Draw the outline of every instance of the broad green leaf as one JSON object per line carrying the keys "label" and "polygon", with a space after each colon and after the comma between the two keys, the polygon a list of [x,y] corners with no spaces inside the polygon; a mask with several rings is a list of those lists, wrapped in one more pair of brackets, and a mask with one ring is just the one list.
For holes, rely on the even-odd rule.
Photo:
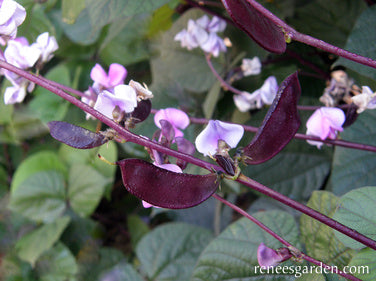
{"label": "broad green leaf", "polygon": [[328,158],[322,155],[313,154],[309,153],[281,152],[272,159],[262,164],[250,166],[243,169],[243,173],[261,183],[274,189],[275,190],[296,200],[301,200],[308,199],[312,191],[320,188],[324,182],[329,172],[330,167],[330,163]]}
{"label": "broad green leaf", "polygon": [[123,280],[132,281],[143,281],[144,279],[131,265],[124,262],[121,262],[108,270],[105,272],[101,274],[100,280],[110,280],[119,281]]}
{"label": "broad green leaf", "polygon": [[127,225],[131,240],[132,245],[134,249],[135,249],[140,239],[150,231],[148,226],[139,216],[133,215],[129,215],[127,218]]}
{"label": "broad green leaf", "polygon": [[16,243],[15,247],[17,251],[19,257],[24,260],[29,262],[33,267],[40,256],[40,255],[51,248],[58,240],[64,230],[70,221],[70,217],[63,217],[56,219],[53,223],[45,224],[37,229],[32,231],[25,235]]}
{"label": "broad green leaf", "polygon": [[32,175],[39,172],[44,171],[54,170],[55,171],[60,172],[65,176],[67,176],[67,168],[60,158],[57,155],[57,154],[51,151],[42,151],[31,155],[25,159],[17,169],[13,177],[11,188],[12,192],[15,192],[19,185]]}
{"label": "broad green leaf", "polygon": [[371,281],[376,280],[376,254],[375,250],[368,248],[367,248],[358,252],[352,259],[348,265],[347,270],[351,272],[350,273],[356,277],[360,278],[365,281]]}
{"label": "broad green leaf", "polygon": [[81,216],[85,217],[90,215],[94,211],[102,197],[107,180],[97,171],[91,167],[86,165],[77,164],[71,166],[69,175],[68,184],[68,198],[70,205],[75,212]]}
{"label": "broad green leaf", "polygon": [[[374,173],[376,166],[376,154],[371,152],[340,147],[336,147],[333,158],[332,169],[330,180],[330,186],[332,189],[334,194],[341,195],[353,189],[369,185],[373,185],[376,181],[376,173]],[[367,110],[361,114],[353,125],[345,129],[341,134],[342,139],[349,141],[372,145],[376,145],[376,127],[372,125],[376,117],[376,110]]]}
{"label": "broad green leaf", "polygon": [[124,15],[133,15],[143,13],[150,13],[156,10],[165,4],[171,2],[171,0],[153,0],[155,1],[142,0],[136,1],[128,0],[127,3],[126,9],[123,11]]}
{"label": "broad green leaf", "polygon": [[[353,190],[347,193],[341,197],[336,211],[333,217],[336,220],[352,229],[353,229],[374,240],[376,239],[376,218],[374,214],[376,203],[376,186],[367,186],[369,187],[364,187]],[[364,245],[343,234],[336,231],[335,234],[343,244],[353,249],[360,249],[364,247]]]}
{"label": "broad green leaf", "polygon": [[85,0],[63,0],[62,3],[62,21],[68,24],[72,24],[74,23],[81,12],[85,7]]}
{"label": "broad green leaf", "polygon": [[136,248],[136,252],[137,256],[140,261],[142,269],[147,275],[150,280],[172,280],[176,281],[183,280],[189,280],[193,269],[197,259],[204,247],[209,243],[212,238],[211,233],[204,229],[186,224],[176,223],[170,223],[158,227],[143,237]]}
{"label": "broad green leaf", "polygon": [[[294,280],[294,276],[288,275],[260,275],[256,273],[258,264],[257,257],[257,249],[261,241],[271,248],[278,248],[282,246],[277,240],[246,218],[242,218],[229,226],[205,248],[196,265],[193,275],[192,281],[213,280],[235,280],[239,281],[262,280]],[[277,211],[268,211],[254,214],[254,217],[270,228],[293,245],[297,246],[299,242],[299,232],[293,217],[285,212]]]}
{"label": "broad green leaf", "polygon": [[115,62],[125,65],[128,65],[150,58],[149,43],[146,37],[149,22],[149,18],[144,15],[135,16],[126,18],[122,18],[112,23],[108,29],[107,35],[100,48],[100,58],[107,64]]}
{"label": "broad green leaf", "polygon": [[[101,28],[109,23],[113,22],[123,15],[124,11],[126,10],[128,5],[128,1],[120,0],[85,0],[87,13],[88,13],[89,20],[94,29],[100,30]],[[139,3],[139,1],[136,2]]]}
{"label": "broad green leaf", "polygon": [[152,15],[148,29],[148,37],[152,37],[160,32],[168,30],[172,25],[173,24],[173,20],[172,18],[175,13],[175,11],[173,8],[166,4],[155,11]]}
{"label": "broad green leaf", "polygon": [[[376,6],[373,5],[368,7],[358,18],[347,40],[346,44],[344,48],[349,51],[372,59],[376,59],[376,51],[373,43],[376,39],[376,30],[368,28],[371,26],[375,26],[376,22]],[[376,69],[369,67],[363,65],[346,59],[341,58],[334,64],[338,65],[342,65],[351,69],[363,75],[371,78],[376,80]]]}
{"label": "broad green leaf", "polygon": [[16,190],[12,190],[10,200],[9,206],[11,210],[35,221],[51,222],[60,216],[66,208],[66,193],[64,177],[60,172],[52,171],[44,171],[36,173],[27,178]]}
{"label": "broad green leaf", "polygon": [[78,271],[78,266],[77,266],[75,258],[66,246],[63,243],[59,242],[55,246],[43,254],[38,260],[36,267],[37,267],[37,271],[41,281],[64,281],[68,280],[71,281],[76,280],[75,276]]}
{"label": "broad green leaf", "polygon": [[306,2],[309,4],[303,5],[296,10],[295,17],[291,19],[291,24],[296,27],[299,31],[310,35],[340,47],[343,47],[349,35],[356,20],[363,10],[367,7],[366,3],[362,1],[342,0],[334,0],[330,1],[322,0],[315,0],[317,1]]}
{"label": "broad green leaf", "polygon": [[[62,121],[68,110],[69,103],[60,97],[41,87],[38,87],[34,92],[35,96],[30,103],[30,108],[42,121],[46,123],[50,121]],[[70,75],[69,70],[67,66],[62,64],[55,67],[48,72],[46,76],[47,79],[54,81],[67,86],[70,86]]]}
{"label": "broad green leaf", "polygon": [[90,21],[88,10],[84,9],[79,15],[74,24],[68,24],[63,22],[61,14],[55,18],[60,21],[59,23],[62,28],[64,32],[72,42],[82,45],[88,45],[92,44],[97,41],[99,37],[101,29],[96,26],[95,22]]}
{"label": "broad green leaf", "polygon": [[[306,250],[308,255],[330,265],[335,265],[341,267],[347,265],[353,254],[353,250],[345,247],[346,246],[335,237],[333,229],[305,215],[302,215],[300,221],[300,229],[303,241],[305,244]],[[329,192],[323,191],[314,191],[307,205],[307,206],[312,208],[329,217],[333,215],[336,209],[337,203],[340,200],[336,196]]]}

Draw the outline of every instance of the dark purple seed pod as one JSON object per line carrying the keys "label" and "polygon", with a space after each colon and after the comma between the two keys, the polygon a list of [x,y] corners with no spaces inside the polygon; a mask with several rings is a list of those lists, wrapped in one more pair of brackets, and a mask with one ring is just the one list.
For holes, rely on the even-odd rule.
{"label": "dark purple seed pod", "polygon": [[272,14],[254,0],[221,0],[230,16],[236,25],[245,32],[262,47],[268,51],[279,54],[285,52],[286,48],[286,43],[285,36],[281,27],[279,26],[259,11],[264,9],[268,14]]}
{"label": "dark purple seed pod", "polygon": [[60,121],[52,121],[47,124],[50,130],[51,136],[57,140],[72,147],[80,149],[88,149],[101,146],[109,140],[101,134],[92,132],[84,128],[68,123]]}
{"label": "dark purple seed pod", "polygon": [[353,124],[357,119],[357,118],[359,115],[357,112],[358,107],[353,103],[351,103],[349,107],[345,109],[344,110],[346,118],[344,124],[341,126],[344,128],[349,126]]}
{"label": "dark purple seed pod", "polygon": [[145,99],[147,100],[142,100],[137,103],[137,106],[131,114],[132,119],[134,124],[144,121],[150,114],[152,105],[150,99]]}
{"label": "dark purple seed pod", "polygon": [[219,180],[216,173],[204,175],[196,175],[180,173],[176,173],[165,169],[160,168],[150,163],[140,159],[124,159],[115,163],[120,166],[122,175],[123,183],[126,188],[130,193],[143,200],[155,206],[172,209],[178,209],[189,208],[199,204],[206,200],[215,192],[219,185]]}
{"label": "dark purple seed pod", "polygon": [[264,119],[262,124],[250,144],[243,149],[244,160],[246,164],[258,164],[266,161],[272,158],[286,146],[295,135],[300,126],[300,119],[297,108],[297,103],[300,96],[301,90],[298,78],[297,71],[295,73],[289,76],[281,83],[276,96]]}
{"label": "dark purple seed pod", "polygon": [[216,160],[216,161],[220,167],[222,167],[227,174],[233,176],[235,176],[236,168],[234,164],[232,159],[228,157],[225,157],[221,155],[216,155],[214,156]]}

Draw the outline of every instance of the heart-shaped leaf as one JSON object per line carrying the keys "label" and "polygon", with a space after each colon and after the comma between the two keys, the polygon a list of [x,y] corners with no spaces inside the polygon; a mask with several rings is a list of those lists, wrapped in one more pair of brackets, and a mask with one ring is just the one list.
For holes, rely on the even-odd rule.
{"label": "heart-shaped leaf", "polygon": [[172,172],[168,170],[160,168],[150,163],[140,159],[124,159],[115,163],[120,166],[124,185],[129,192],[139,198],[155,206],[172,209],[180,209],[192,207],[201,203],[210,197],[219,186],[219,180],[215,173],[204,175],[196,175]]}
{"label": "heart-shaped leaf", "polygon": [[296,72],[289,76],[281,83],[276,96],[260,128],[250,144],[243,149],[244,155],[248,157],[244,160],[248,164],[258,164],[267,161],[273,157],[285,147],[294,136],[300,125],[300,118],[297,109],[297,102],[301,92],[297,72]]}
{"label": "heart-shaped leaf", "polygon": [[269,18],[264,15],[266,14],[270,15],[271,13],[253,0],[222,0],[223,3],[227,11],[237,26],[245,32],[262,47],[268,51],[279,54],[285,52],[286,48],[286,43],[282,27],[279,26]]}
{"label": "heart-shaped leaf", "polygon": [[102,134],[92,132],[84,128],[68,123],[60,121],[52,121],[48,123],[50,129],[50,133],[53,138],[72,147],[80,149],[87,149],[96,147],[102,145],[108,141]]}

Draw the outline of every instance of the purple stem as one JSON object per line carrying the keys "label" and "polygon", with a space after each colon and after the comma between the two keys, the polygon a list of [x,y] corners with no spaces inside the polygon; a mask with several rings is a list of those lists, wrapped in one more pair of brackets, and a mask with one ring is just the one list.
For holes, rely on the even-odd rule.
{"label": "purple stem", "polygon": [[239,207],[233,204],[217,194],[213,194],[212,197],[213,197],[234,210],[241,215],[245,217],[254,223],[258,226],[276,239],[281,243],[287,247],[291,249],[292,248],[297,250],[299,254],[298,258],[304,259],[316,265],[326,268],[332,272],[336,273],[350,280],[359,281],[362,280],[350,275],[345,273],[339,270],[334,266],[330,266],[307,255],[301,252],[292,245],[286,240],[284,239],[276,233],[261,222],[245,211]]}
{"label": "purple stem", "polygon": [[[105,124],[117,131],[119,135],[126,140],[149,148],[154,149],[171,156],[193,164],[210,171],[220,171],[224,172],[223,169],[216,165],[177,151],[168,148],[137,135],[131,132],[86,104],[57,87],[53,86],[35,75],[18,68],[4,61],[0,60],[0,67],[4,68],[17,74],[54,93],[86,112],[90,114]],[[277,200],[284,204],[293,208],[317,220],[367,246],[375,250],[376,250],[376,242],[356,231],[322,214],[271,189],[241,174],[237,180],[237,181],[261,193]]]}
{"label": "purple stem", "polygon": [[206,60],[209,67],[214,75],[220,83],[222,87],[226,90],[228,90],[234,93],[239,95],[243,92],[233,87],[224,80],[217,72],[213,66],[210,59],[211,58],[210,54],[206,54]]}

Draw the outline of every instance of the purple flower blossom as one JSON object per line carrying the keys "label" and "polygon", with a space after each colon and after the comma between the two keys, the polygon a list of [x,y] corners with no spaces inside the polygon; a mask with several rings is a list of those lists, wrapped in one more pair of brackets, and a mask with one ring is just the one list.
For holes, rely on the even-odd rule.
{"label": "purple flower blossom", "polygon": [[216,120],[210,120],[208,124],[205,128],[197,137],[195,143],[198,151],[206,156],[209,155],[214,155],[217,153],[218,145],[218,140],[223,140],[226,144],[232,148],[235,148],[244,134],[244,128],[240,125],[227,123]]}
{"label": "purple flower blossom", "polygon": [[189,50],[199,47],[206,52],[211,54],[216,57],[218,56],[220,52],[224,52],[227,50],[223,39],[218,36],[217,33],[222,31],[225,29],[226,25],[225,21],[217,17],[213,17],[210,21],[208,17],[209,16],[205,15],[195,21],[191,19],[188,22],[188,27],[177,34],[174,38],[175,41],[180,41],[182,47],[185,47]]}
{"label": "purple flower blossom", "polygon": [[41,55],[41,50],[34,45],[35,44],[30,45],[25,37],[20,37],[13,40],[9,40],[6,48],[4,52],[4,56],[7,62],[18,67],[23,69],[27,69],[34,66],[37,61]]}
{"label": "purple flower blossom", "polygon": [[128,113],[132,112],[137,105],[137,96],[136,92],[132,87],[127,85],[122,84],[114,87],[113,92],[105,90],[99,94],[96,102],[93,108],[100,112],[107,117],[113,119],[113,113],[116,107],[122,112]]}
{"label": "purple flower blossom", "polygon": [[286,248],[282,248],[275,250],[268,247],[263,243],[260,243],[260,244],[257,251],[257,257],[259,265],[264,268],[273,267],[286,260],[292,257],[292,256],[288,249]]}
{"label": "purple flower blossom", "polygon": [[[318,137],[323,140],[328,139],[336,139],[337,133],[343,131],[342,125],[345,121],[345,115],[343,111],[338,108],[326,107],[322,107],[318,109],[311,115],[306,124],[307,130],[306,134],[312,136]],[[310,145],[315,145],[319,148],[321,148],[322,144],[321,142],[311,141],[307,141]]]}
{"label": "purple flower blossom", "polygon": [[5,45],[8,40],[16,38],[17,32],[17,27],[25,20],[26,16],[26,12],[24,8],[16,2],[12,0],[1,0],[0,3],[0,44]]}
{"label": "purple flower blossom", "polygon": [[95,82],[93,86],[95,88],[105,89],[109,89],[121,84],[123,84],[125,79],[127,75],[127,71],[122,65],[115,63],[114,63],[110,65],[108,75],[105,71],[99,64],[96,64],[92,69],[90,75],[91,79]]}
{"label": "purple flower blossom", "polygon": [[251,59],[245,58],[242,61],[241,69],[243,73],[244,76],[256,75],[260,73],[262,65],[260,59],[257,57],[255,57]]}
{"label": "purple flower blossom", "polygon": [[278,89],[278,84],[276,78],[273,76],[269,76],[265,81],[261,88],[257,90],[251,94],[247,92],[243,92],[242,94],[238,95],[234,95],[234,100],[235,104],[240,111],[243,112],[249,111],[251,109],[262,108],[265,104],[270,105],[273,101],[277,93]]}
{"label": "purple flower blossom", "polygon": [[184,129],[189,125],[190,121],[188,115],[184,112],[178,109],[172,108],[165,108],[167,109],[162,109],[157,112],[154,117],[154,122],[157,127],[162,128],[160,122],[160,120],[165,120],[169,122],[172,126],[174,130],[175,136],[176,137],[181,137],[185,134],[179,129]]}
{"label": "purple flower blossom", "polygon": [[58,45],[56,40],[54,36],[49,36],[49,32],[44,32],[37,37],[36,42],[36,43],[31,44],[33,45],[40,50],[41,54],[40,57],[40,61],[43,63],[48,62],[53,56],[53,52],[57,50],[58,49]]}

